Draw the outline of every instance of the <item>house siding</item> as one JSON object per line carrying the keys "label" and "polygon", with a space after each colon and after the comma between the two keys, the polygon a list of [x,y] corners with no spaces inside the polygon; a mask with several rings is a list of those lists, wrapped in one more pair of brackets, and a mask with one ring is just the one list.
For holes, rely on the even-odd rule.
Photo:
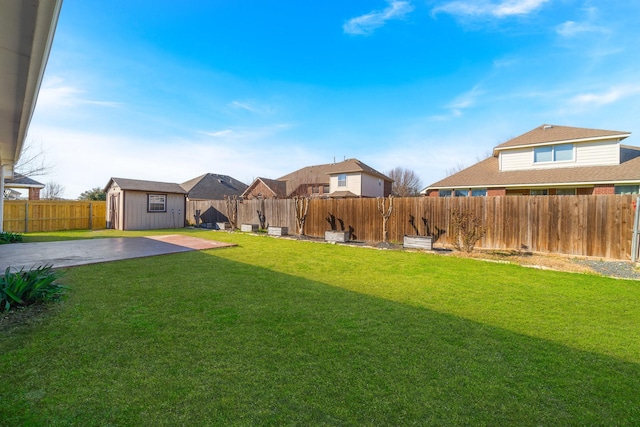
{"label": "house siding", "polygon": [[[126,209],[123,216],[125,229],[130,230],[140,230],[170,228],[180,228],[184,227],[185,215],[185,199],[184,195],[178,194],[168,194],[160,192],[141,192],[128,190],[124,192],[124,205]],[[166,212],[147,212],[148,194],[166,194]]]}
{"label": "house siding", "polygon": [[332,193],[336,191],[349,191],[359,196],[362,194],[362,180],[360,174],[346,173],[346,186],[338,186],[338,175],[332,175],[330,178],[330,192]]}
{"label": "house siding", "polygon": [[500,152],[500,167],[502,171],[544,169],[556,168],[611,165],[617,165],[620,161],[620,143],[618,139],[598,141],[574,144],[574,161],[570,162],[555,162],[534,164],[533,160],[534,156],[534,147],[505,150]]}
{"label": "house siding", "polygon": [[383,180],[377,177],[369,175],[363,174],[361,178],[362,186],[362,190],[361,195],[365,197],[384,197],[384,189]]}

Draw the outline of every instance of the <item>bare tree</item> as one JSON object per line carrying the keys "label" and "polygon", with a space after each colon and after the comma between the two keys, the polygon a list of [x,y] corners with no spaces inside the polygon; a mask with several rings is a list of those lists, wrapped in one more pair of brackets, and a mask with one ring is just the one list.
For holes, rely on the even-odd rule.
{"label": "bare tree", "polygon": [[406,197],[417,196],[422,186],[421,180],[414,170],[398,166],[388,172],[387,171],[387,176],[394,180],[392,187],[392,195],[399,197]]}
{"label": "bare tree", "polygon": [[64,187],[58,183],[49,181],[51,182],[46,183],[42,191],[43,193],[41,198],[47,200],[56,200],[61,199],[64,192]]}
{"label": "bare tree", "polygon": [[466,164],[461,162],[457,162],[453,167],[445,169],[445,174],[447,177],[455,174],[467,168]]}
{"label": "bare tree", "polygon": [[23,147],[20,158],[14,167],[15,171],[22,175],[31,177],[44,175],[51,171],[53,165],[47,162],[45,156],[45,152],[41,144],[39,148],[34,145],[33,141],[28,141]]}
{"label": "bare tree", "polygon": [[296,222],[297,227],[299,235],[304,235],[304,229],[310,198],[308,197],[294,196],[293,198],[295,206]]}
{"label": "bare tree", "polygon": [[231,229],[234,230],[237,228],[237,216],[238,198],[236,195],[230,196],[224,195],[224,199],[226,207],[226,211],[228,220],[231,226]]}
{"label": "bare tree", "polygon": [[[383,242],[387,243],[388,239],[387,222],[392,212],[393,208],[393,196],[389,195],[387,199],[380,197],[377,198],[377,204],[378,210],[382,216],[383,220]],[[388,207],[386,202],[388,199]]]}

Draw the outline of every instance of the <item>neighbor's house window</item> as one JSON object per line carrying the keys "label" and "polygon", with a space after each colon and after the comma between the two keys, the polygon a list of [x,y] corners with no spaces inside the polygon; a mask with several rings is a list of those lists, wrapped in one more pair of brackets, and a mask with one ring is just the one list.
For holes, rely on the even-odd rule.
{"label": "neighbor's house window", "polygon": [[439,197],[451,197],[452,195],[452,190],[439,190]]}
{"label": "neighbor's house window", "polygon": [[457,197],[467,197],[469,192],[468,190],[455,190],[454,194],[456,198]]}
{"label": "neighbor's house window", "polygon": [[341,187],[346,187],[347,185],[347,175],[345,174],[339,174],[338,177],[338,186]]}
{"label": "neighbor's house window", "polygon": [[319,192],[319,187],[317,186],[312,186],[312,193],[314,194],[318,194]]}
{"label": "neighbor's house window", "polygon": [[166,194],[148,194],[148,212],[166,212]]}
{"label": "neighbor's house window", "polygon": [[556,195],[576,195],[576,189],[574,188],[560,188],[556,189]]}
{"label": "neighbor's house window", "polygon": [[561,144],[559,145],[536,147],[534,149],[534,163],[550,162],[571,161],[573,160],[574,156],[573,144]]}
{"label": "neighbor's house window", "polygon": [[486,196],[487,194],[487,190],[485,189],[475,189],[471,191],[471,196]]}
{"label": "neighbor's house window", "polygon": [[615,185],[614,188],[614,193],[617,194],[639,194],[639,186],[637,185]]}
{"label": "neighbor's house window", "polygon": [[546,189],[539,189],[535,190],[530,190],[530,195],[535,196],[545,195],[544,196],[548,195],[548,190]]}
{"label": "neighbor's house window", "polygon": [[327,194],[330,193],[330,185],[326,184],[327,185],[323,185],[323,194]]}

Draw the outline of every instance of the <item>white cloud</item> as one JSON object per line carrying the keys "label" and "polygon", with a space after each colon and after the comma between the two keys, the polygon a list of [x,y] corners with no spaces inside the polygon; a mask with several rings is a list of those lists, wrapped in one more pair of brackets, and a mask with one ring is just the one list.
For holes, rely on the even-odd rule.
{"label": "white cloud", "polygon": [[474,106],[477,102],[479,96],[486,92],[480,88],[480,83],[468,91],[458,96],[444,107],[450,111],[446,114],[430,116],[428,119],[432,121],[444,121],[460,117],[464,114],[463,111]]}
{"label": "white cloud", "polygon": [[373,11],[367,14],[348,20],[343,26],[343,31],[348,34],[363,35],[369,35],[376,29],[385,25],[387,21],[397,19],[402,19],[414,9],[410,2],[397,0],[390,0],[387,8],[381,11]]}
{"label": "white cloud", "polygon": [[575,96],[570,101],[574,104],[584,106],[601,106],[611,104],[630,96],[640,94],[640,85],[623,85],[610,88],[609,90],[599,93],[585,93]]}
{"label": "white cloud", "polygon": [[555,31],[561,36],[567,38],[572,38],[587,33],[607,33],[608,31],[606,28],[596,24],[598,14],[598,10],[594,7],[585,9],[585,11],[587,16],[585,20],[581,22],[577,22],[572,20],[569,20],[557,26]]}
{"label": "white cloud", "polygon": [[37,103],[39,110],[57,110],[61,107],[66,107],[71,108],[86,105],[95,105],[109,107],[119,107],[121,104],[117,102],[93,100],[88,98],[85,91],[79,88],[66,84],[63,79],[57,77],[53,77],[45,80],[39,92]]}
{"label": "white cloud", "polygon": [[454,1],[446,3],[433,9],[432,13],[436,14],[442,12],[461,17],[483,17],[488,16],[498,18],[505,18],[505,17],[526,15],[531,13],[542,7],[548,0],[506,0],[501,2],[475,1]]}

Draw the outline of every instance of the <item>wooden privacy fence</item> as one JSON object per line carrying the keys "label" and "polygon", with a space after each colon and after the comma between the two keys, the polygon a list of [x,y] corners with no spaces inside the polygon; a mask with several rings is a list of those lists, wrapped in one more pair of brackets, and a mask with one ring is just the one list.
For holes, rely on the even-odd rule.
{"label": "wooden privacy fence", "polygon": [[106,222],[106,202],[102,201],[31,201],[19,200],[15,201],[5,200],[4,205],[4,213],[3,230],[7,232],[38,232],[83,229],[104,229]]}
{"label": "wooden privacy fence", "polygon": [[[451,213],[456,209],[467,212],[481,219],[487,233],[477,245],[478,248],[516,250],[609,258],[627,260],[631,258],[635,195],[592,195],[588,196],[513,196],[491,197],[424,198],[394,198],[394,207],[387,224],[389,242],[402,242],[404,235],[433,235],[435,247],[450,246],[452,241]],[[314,237],[324,237],[324,232],[331,229],[330,223],[334,223],[338,230],[350,230],[355,241],[382,242],[382,217],[377,208],[377,199],[314,199],[310,201],[304,234]],[[259,224],[258,211],[264,213],[266,225],[287,226],[292,234],[295,230],[295,212],[293,200],[268,200],[244,200],[238,202],[238,225],[245,223]],[[187,205],[187,221],[194,223],[196,209],[200,211],[199,222],[211,223],[227,221],[225,201],[190,201]]]}

